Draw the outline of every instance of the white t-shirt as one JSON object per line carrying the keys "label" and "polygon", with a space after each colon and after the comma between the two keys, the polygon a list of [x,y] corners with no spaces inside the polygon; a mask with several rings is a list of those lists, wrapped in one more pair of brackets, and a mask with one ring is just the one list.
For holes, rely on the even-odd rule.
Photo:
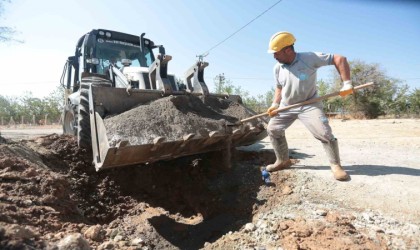
{"label": "white t-shirt", "polygon": [[305,101],[317,97],[317,91],[316,84],[317,76],[316,72],[319,67],[333,64],[333,54],[329,54],[314,52],[305,52],[303,53],[297,53],[294,61],[290,64],[285,64],[277,63],[274,67],[274,75],[277,87],[282,89],[281,106],[286,106]]}

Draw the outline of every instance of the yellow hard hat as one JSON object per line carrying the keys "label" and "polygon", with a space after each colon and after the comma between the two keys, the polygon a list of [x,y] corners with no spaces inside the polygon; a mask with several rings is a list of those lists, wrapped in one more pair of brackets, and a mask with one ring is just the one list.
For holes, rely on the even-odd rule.
{"label": "yellow hard hat", "polygon": [[282,32],[278,32],[274,34],[271,38],[269,42],[269,46],[268,53],[274,53],[279,51],[285,47],[289,46],[294,44],[296,40],[292,33],[287,32],[283,31]]}

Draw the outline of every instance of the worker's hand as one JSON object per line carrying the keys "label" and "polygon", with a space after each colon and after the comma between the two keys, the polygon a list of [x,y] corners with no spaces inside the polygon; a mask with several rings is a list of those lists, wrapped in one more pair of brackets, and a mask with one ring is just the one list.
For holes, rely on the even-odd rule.
{"label": "worker's hand", "polygon": [[267,113],[270,117],[272,117],[276,115],[277,114],[272,112],[276,110],[279,108],[279,104],[278,103],[274,103],[268,108]]}
{"label": "worker's hand", "polygon": [[344,97],[348,95],[353,93],[353,86],[351,80],[348,80],[343,82],[343,86],[340,90],[340,96],[343,97]]}

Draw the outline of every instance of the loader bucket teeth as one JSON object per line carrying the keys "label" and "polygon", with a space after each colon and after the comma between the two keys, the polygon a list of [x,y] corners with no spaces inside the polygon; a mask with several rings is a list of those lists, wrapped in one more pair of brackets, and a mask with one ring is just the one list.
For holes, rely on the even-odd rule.
{"label": "loader bucket teeth", "polygon": [[162,142],[165,141],[165,137],[155,137],[157,138],[153,139],[153,144],[154,144],[152,148],[149,150],[153,151],[157,151],[155,150],[158,149]]}
{"label": "loader bucket teeth", "polygon": [[116,148],[120,148],[125,147],[131,144],[127,141],[119,141],[121,142],[117,143]]}
{"label": "loader bucket teeth", "polygon": [[232,134],[233,136],[238,135],[239,135],[243,132],[242,131],[241,129],[236,129],[234,130],[233,130]]}
{"label": "loader bucket teeth", "polygon": [[211,138],[219,136],[223,136],[222,135],[220,131],[212,131],[209,133],[209,137]]}
{"label": "loader bucket teeth", "polygon": [[194,133],[191,133],[183,136],[183,140],[186,142],[192,139],[195,135]]}

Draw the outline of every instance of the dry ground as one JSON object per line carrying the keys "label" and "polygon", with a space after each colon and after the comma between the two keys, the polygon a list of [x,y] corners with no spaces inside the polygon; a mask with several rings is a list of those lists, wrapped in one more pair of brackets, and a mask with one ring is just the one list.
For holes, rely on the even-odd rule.
{"label": "dry ground", "polygon": [[[346,120],[332,119],[330,123],[335,136],[339,141],[342,164],[351,177],[351,181],[342,183],[334,181],[328,167],[328,162],[322,147],[319,142],[312,138],[310,134],[298,120],[286,133],[288,143],[294,157],[300,159],[299,163],[294,166],[294,170],[316,175],[311,184],[323,189],[319,194],[349,205],[366,209],[378,209],[393,216],[410,219],[417,223],[420,223],[420,181],[420,120],[408,119],[360,120]],[[260,144],[254,145],[252,149],[267,149],[272,148],[267,139]]]}
{"label": "dry ground", "polygon": [[[331,120],[334,135],[339,139],[342,162],[352,178],[347,182],[336,182],[328,170],[326,157],[319,142],[312,138],[300,123],[296,123],[286,132],[292,156],[300,161],[291,169],[271,174],[271,185],[265,185],[261,179],[260,167],[272,161],[274,156],[267,140],[236,152],[232,169],[226,173],[217,168],[217,157],[208,154],[145,166],[139,166],[97,173],[91,168],[89,152],[78,149],[74,140],[68,136],[52,135],[41,137],[39,131],[29,130],[12,131],[3,128],[0,132],[4,138],[14,137],[21,139],[16,142],[0,140],[0,249],[74,249],[75,245],[81,249],[322,249],[419,249],[420,204],[418,197],[420,193],[420,120]],[[57,128],[51,128],[43,133],[57,132]]]}

